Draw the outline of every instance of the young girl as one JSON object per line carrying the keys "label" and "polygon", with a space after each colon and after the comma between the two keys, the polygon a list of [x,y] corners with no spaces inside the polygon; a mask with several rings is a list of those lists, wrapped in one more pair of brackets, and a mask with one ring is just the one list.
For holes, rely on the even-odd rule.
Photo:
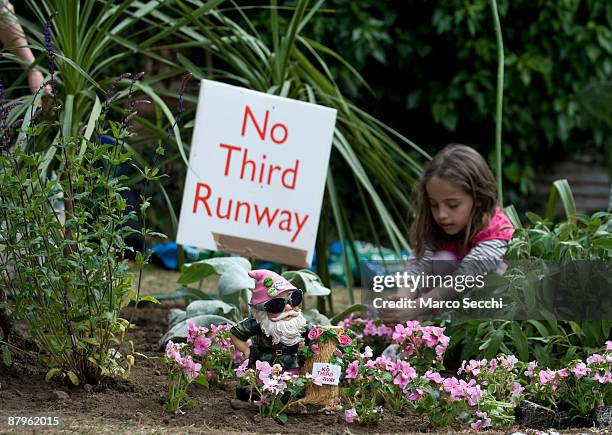
{"label": "young girl", "polygon": [[[410,231],[410,238],[416,257],[408,267],[408,274],[446,274],[472,276],[503,272],[504,268],[503,257],[514,232],[511,222],[498,206],[496,181],[484,158],[476,151],[468,146],[453,144],[444,148],[425,166],[424,171],[416,187],[416,215]],[[456,260],[449,269],[449,263],[434,260]]]}

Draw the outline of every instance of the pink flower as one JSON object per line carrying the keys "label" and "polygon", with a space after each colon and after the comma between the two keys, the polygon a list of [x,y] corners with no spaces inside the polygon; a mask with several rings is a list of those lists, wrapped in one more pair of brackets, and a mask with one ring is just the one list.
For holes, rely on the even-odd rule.
{"label": "pink flower", "polygon": [[354,420],[357,415],[355,408],[353,408],[345,410],[345,421],[350,424],[354,422]]}
{"label": "pink flower", "polygon": [[423,391],[423,390],[417,388],[416,391],[412,392],[409,393],[406,397],[410,400],[415,401],[419,400],[422,395]]}
{"label": "pink flower", "polygon": [[490,361],[489,366],[490,366],[489,371],[491,373],[495,372],[496,369],[498,365],[498,361],[497,358],[494,358]]}
{"label": "pink flower", "polygon": [[323,330],[320,328],[316,327],[309,330],[308,337],[310,340],[314,340],[319,338],[323,333]]}
{"label": "pink flower", "polygon": [[556,375],[562,378],[568,377],[569,375],[569,371],[566,369],[561,369],[556,372]]}
{"label": "pink flower", "polygon": [[404,326],[400,324],[396,324],[398,325],[395,325],[394,334],[393,332],[392,339],[393,341],[398,343],[402,343],[408,335]]}
{"label": "pink flower", "polygon": [[428,370],[424,375],[425,378],[431,380],[437,384],[441,384],[444,382],[444,378],[437,372],[434,372],[430,370]]}
{"label": "pink flower", "polygon": [[607,352],[608,351],[612,351],[612,341],[609,340],[605,342]]}
{"label": "pink flower", "polygon": [[236,349],[235,348],[232,357],[234,364],[240,364],[243,360],[243,353],[240,351]]}
{"label": "pink flower", "polygon": [[488,417],[486,412],[476,412],[477,417],[481,417],[478,420],[470,425],[472,429],[477,431],[481,431],[486,428],[491,426],[491,419],[489,418]]}
{"label": "pink flower", "polygon": [[509,355],[511,356],[505,356],[500,358],[501,362],[501,365],[509,371],[511,371],[514,367],[518,360],[514,355]]}
{"label": "pink flower", "polygon": [[435,346],[438,342],[438,338],[434,336],[431,335],[429,330],[424,328],[422,338],[424,340],[426,345],[431,347]]}
{"label": "pink flower", "polygon": [[340,335],[338,338],[338,342],[341,347],[345,347],[351,344],[352,343],[352,339],[347,335]]}
{"label": "pink flower", "polygon": [[445,352],[446,351],[446,347],[442,345],[439,345],[435,347],[436,358],[439,360],[442,360]]}
{"label": "pink flower", "polygon": [[242,362],[239,367],[235,369],[236,375],[239,379],[240,378],[244,376],[247,369],[248,363],[250,361],[246,360]]}
{"label": "pink flower", "polygon": [[539,376],[540,383],[544,385],[548,383],[553,380],[555,376],[555,372],[548,368],[545,370],[540,371]]}
{"label": "pink flower", "polygon": [[380,325],[377,329],[376,335],[390,340],[392,338],[393,330],[389,327],[385,325]]}
{"label": "pink flower", "polygon": [[194,343],[194,353],[198,356],[203,356],[207,354],[209,350],[212,340],[204,335],[200,335],[195,338]]}
{"label": "pink flower", "polygon": [[189,343],[193,343],[193,342],[197,336],[206,334],[209,331],[208,328],[199,326],[194,322],[189,322],[188,324],[187,341]]}
{"label": "pink flower", "polygon": [[359,368],[359,362],[356,360],[349,364],[346,370],[345,377],[347,379],[354,379],[357,377]]}
{"label": "pink flower", "polygon": [[[465,398],[466,398],[470,406],[475,406],[478,404],[478,400],[482,397],[482,390],[480,389],[480,385],[476,385],[476,382],[473,378],[469,383],[463,385]],[[460,381],[463,382],[465,381]]]}
{"label": "pink flower", "polygon": [[393,380],[393,384],[398,385],[402,390],[406,388],[406,386],[410,380],[410,379],[405,373],[401,372],[397,374]]}
{"label": "pink flower", "polygon": [[522,394],[524,390],[520,383],[516,382],[514,382],[510,397],[511,401],[515,401],[515,399],[518,399]]}
{"label": "pink flower", "polygon": [[366,336],[373,336],[377,334],[378,330],[378,328],[373,324],[372,320],[368,320],[363,330],[363,335]]}
{"label": "pink flower", "polygon": [[466,372],[471,375],[475,377],[479,375],[481,371],[481,366],[486,366],[488,360],[484,359],[480,361],[476,360],[470,360],[469,364],[468,365],[465,369]]}
{"label": "pink flower", "polygon": [[182,369],[188,379],[191,380],[195,379],[199,375],[202,365],[199,363],[194,362],[191,356],[185,356],[180,364]]}
{"label": "pink flower", "polygon": [[597,354],[594,354],[590,356],[586,360],[588,365],[600,363],[605,361],[605,360],[601,355]]}
{"label": "pink flower", "polygon": [[381,368],[385,370],[390,371],[394,369],[395,365],[395,363],[391,359],[384,356],[381,356],[376,358],[375,363]]}
{"label": "pink flower", "polygon": [[268,378],[272,372],[272,368],[269,363],[265,361],[261,361],[257,360],[256,363],[256,370],[258,374],[259,379],[264,382],[264,379]]}
{"label": "pink flower", "polygon": [[360,354],[362,358],[372,358],[373,354],[373,350],[368,346],[367,345],[363,353]]}
{"label": "pink flower", "polygon": [[310,350],[314,353],[316,354],[317,353],[320,351],[320,346],[317,344],[313,344],[310,346]]}
{"label": "pink flower", "polygon": [[220,333],[230,330],[232,326],[231,324],[223,324],[219,325],[211,324],[211,338],[214,338]]}
{"label": "pink flower", "polygon": [[175,415],[183,415],[186,413],[180,409],[178,409],[175,411]]}
{"label": "pink flower", "polygon": [[414,346],[409,344],[410,345],[407,345],[405,349],[402,350],[401,355],[405,357],[412,355],[414,352]]}
{"label": "pink flower", "polygon": [[343,353],[337,348],[335,348],[334,351],[334,355],[339,358],[342,358],[343,357]]}
{"label": "pink flower", "polygon": [[225,352],[229,351],[230,347],[232,344],[230,339],[228,338],[221,338],[223,339],[219,339],[218,342],[220,349]]}
{"label": "pink flower", "polygon": [[214,373],[208,370],[206,372],[206,377],[208,381],[212,381],[214,378]]}
{"label": "pink flower", "polygon": [[587,375],[591,370],[591,369],[587,367],[585,363],[579,362],[581,363],[576,364],[576,366],[570,370],[576,377],[578,379]]}
{"label": "pink flower", "polygon": [[524,373],[524,375],[528,377],[532,377],[534,373],[533,372],[534,370],[538,365],[537,361],[532,361],[528,363],[528,368]]}
{"label": "pink flower", "polygon": [[606,371],[604,375],[603,376],[599,373],[597,373],[593,376],[593,380],[597,381],[602,384],[611,383],[612,383],[612,374],[610,371]]}
{"label": "pink flower", "polygon": [[180,350],[186,345],[183,343],[174,343],[170,340],[169,340],[166,346],[165,353],[165,357],[171,358],[175,360],[176,362],[180,364],[182,360],[182,358],[180,354]]}

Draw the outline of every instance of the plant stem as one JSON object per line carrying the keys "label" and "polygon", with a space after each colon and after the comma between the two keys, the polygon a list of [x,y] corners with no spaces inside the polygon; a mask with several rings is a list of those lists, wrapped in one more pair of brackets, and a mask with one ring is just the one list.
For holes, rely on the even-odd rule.
{"label": "plant stem", "polygon": [[496,101],[495,136],[496,160],[496,172],[498,188],[499,206],[503,208],[502,165],[502,119],[503,97],[504,73],[504,52],[503,41],[496,0],[491,0],[491,4],[497,43],[498,60],[497,81]]}

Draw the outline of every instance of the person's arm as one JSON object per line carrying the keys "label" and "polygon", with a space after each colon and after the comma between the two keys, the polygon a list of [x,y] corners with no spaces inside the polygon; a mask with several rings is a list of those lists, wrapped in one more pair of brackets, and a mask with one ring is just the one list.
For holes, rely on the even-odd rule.
{"label": "person's arm", "polygon": [[[16,56],[21,60],[26,68],[35,63],[35,57],[30,49],[22,27],[14,15],[14,9],[11,3],[7,1],[5,2],[0,2],[0,8],[3,8],[0,12],[0,42],[7,47],[11,47]],[[38,69],[32,67],[28,74],[28,84],[32,93],[36,93],[42,85],[44,81],[44,77]],[[50,94],[51,90],[50,86],[45,86],[45,94]]]}
{"label": "person's arm", "polygon": [[[491,241],[481,242],[476,246],[465,256],[452,276],[484,276],[496,272],[506,253],[508,242],[504,240],[489,240]],[[430,298],[434,301],[451,300],[455,299],[461,293],[450,287],[439,287],[433,289],[425,294],[424,297]],[[419,316],[429,313],[434,310],[425,309],[413,310],[414,314]]]}
{"label": "person's arm", "polygon": [[237,338],[236,336],[232,335],[231,334],[230,338],[236,349],[243,353],[243,360],[245,360],[249,358],[250,354],[250,349],[246,342]]}
{"label": "person's arm", "polygon": [[[430,248],[426,248],[422,257],[417,259],[415,258],[409,260],[405,272],[409,276],[414,276],[422,274],[430,274],[432,271],[434,252]],[[413,281],[408,280],[407,285],[402,287],[398,287],[397,297],[403,297],[414,298],[418,296],[420,292],[420,289],[413,286]]]}
{"label": "person's arm", "polygon": [[248,359],[250,354],[250,349],[246,342],[249,338],[255,335],[256,331],[257,323],[255,319],[250,317],[242,321],[237,324],[230,329],[231,339],[236,349],[242,352],[244,356],[244,359]]}
{"label": "person's arm", "polygon": [[495,273],[503,259],[507,251],[508,241],[497,239],[482,242],[475,246],[461,262],[453,275],[458,276],[462,275],[466,276],[470,275],[474,276],[481,275],[486,275]]}

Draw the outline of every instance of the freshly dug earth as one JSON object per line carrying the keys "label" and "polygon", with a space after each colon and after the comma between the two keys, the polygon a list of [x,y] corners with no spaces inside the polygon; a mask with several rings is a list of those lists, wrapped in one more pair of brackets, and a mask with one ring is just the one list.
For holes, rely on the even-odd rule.
{"label": "freshly dug earth", "polygon": [[[346,425],[342,412],[329,415],[321,414],[291,415],[284,427],[269,419],[261,419],[255,411],[231,409],[229,402],[234,396],[235,384],[206,390],[197,385],[190,387],[190,396],[198,402],[197,407],[185,409],[186,415],[175,416],[165,411],[163,406],[167,387],[165,369],[157,343],[167,327],[167,313],[172,306],[168,304],[155,305],[149,304],[136,309],[130,308],[122,314],[137,326],[128,333],[127,340],[133,340],[135,351],[145,355],[137,358],[129,380],[109,382],[105,385],[71,387],[55,382],[47,383],[44,378],[45,373],[37,368],[33,349],[15,353],[13,365],[5,369],[0,363],[0,433],[14,432],[29,432],[100,433],[250,433],[284,433],[301,434],[324,433],[395,433],[428,432],[433,431],[422,418],[414,415],[396,416],[386,414],[377,426]],[[59,417],[60,426],[29,426],[9,427],[7,419],[11,417]],[[455,431],[470,432],[464,428],[456,428]],[[446,427],[438,432],[445,433],[451,429]],[[69,396],[62,399],[62,390]]]}

